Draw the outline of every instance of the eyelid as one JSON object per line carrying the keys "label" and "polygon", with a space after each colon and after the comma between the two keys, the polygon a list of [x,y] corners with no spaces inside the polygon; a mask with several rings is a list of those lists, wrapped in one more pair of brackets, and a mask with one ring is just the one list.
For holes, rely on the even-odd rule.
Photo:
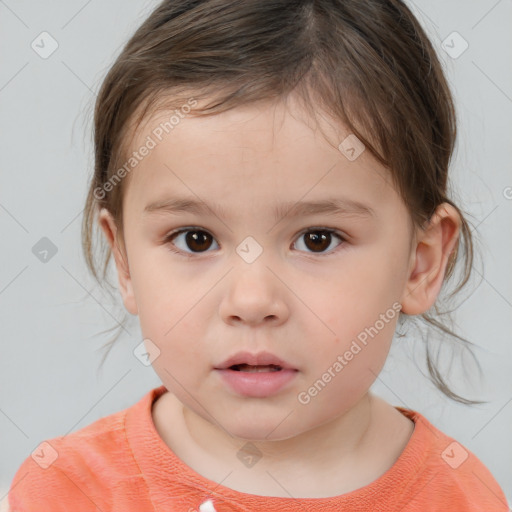
{"label": "eyelid", "polygon": [[303,234],[316,231],[329,233],[339,238],[340,242],[335,248],[327,252],[318,253],[310,252],[298,251],[304,254],[308,257],[314,256],[321,257],[328,257],[332,255],[337,254],[338,250],[348,242],[349,237],[339,230],[335,228],[331,228],[327,226],[313,226],[306,228],[298,233],[295,240],[301,239],[300,238]]}
{"label": "eyelid", "polygon": [[207,229],[203,228],[199,226],[183,226],[185,227],[178,228],[170,232],[163,236],[161,242],[166,245],[170,245],[169,250],[179,255],[187,257],[191,257],[205,255],[207,256],[210,251],[207,251],[203,253],[199,253],[187,252],[180,249],[176,248],[172,242],[173,239],[179,235],[185,232],[192,231],[202,231],[211,235],[214,240],[216,240],[213,234]]}

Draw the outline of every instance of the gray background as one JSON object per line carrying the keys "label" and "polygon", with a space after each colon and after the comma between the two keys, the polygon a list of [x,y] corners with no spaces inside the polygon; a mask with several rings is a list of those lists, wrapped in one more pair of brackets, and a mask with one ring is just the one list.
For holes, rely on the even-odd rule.
{"label": "gray background", "polygon": [[[26,0],[0,0],[0,104],[1,108],[0,197],[0,322],[2,356],[0,360],[0,503],[7,503],[6,492],[17,468],[41,441],[82,428],[99,418],[132,405],[160,382],[152,368],[143,366],[132,352],[142,339],[135,316],[100,372],[98,368],[107,334],[96,334],[123,318],[122,302],[110,299],[87,274],[80,247],[80,228],[86,185],[92,169],[91,110],[100,81],[125,41],[157,2],[137,0],[56,0],[41,2]],[[512,112],[512,29],[512,2],[508,0],[418,1],[409,3],[427,30],[445,64],[447,74],[456,98],[459,120],[459,139],[453,166],[453,187],[476,229],[481,255],[473,282],[455,316],[458,332],[477,343],[476,353],[485,373],[480,382],[471,363],[456,356],[451,375],[458,391],[489,400],[485,405],[469,407],[446,400],[422,375],[422,342],[419,338],[397,339],[384,369],[372,389],[393,404],[418,410],[439,428],[473,451],[490,468],[512,504],[512,274],[510,270],[512,209],[511,136]],[[30,46],[46,30],[60,45],[53,54],[44,60]],[[31,250],[45,236],[57,247],[57,253],[42,263]],[[455,59],[447,54],[441,43],[450,44],[452,54],[461,52],[464,42],[452,33],[456,30],[470,47]],[[474,376],[472,388],[457,367]]]}

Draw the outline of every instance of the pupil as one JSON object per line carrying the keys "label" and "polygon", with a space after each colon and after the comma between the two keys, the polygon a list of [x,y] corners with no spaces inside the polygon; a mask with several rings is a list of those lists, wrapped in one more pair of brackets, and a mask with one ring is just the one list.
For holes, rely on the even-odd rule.
{"label": "pupil", "polygon": [[202,247],[202,245],[209,236],[208,234],[202,231],[191,231],[186,234],[186,242],[188,246],[191,250],[197,250],[199,251],[208,249],[210,244],[207,244],[207,247]]}

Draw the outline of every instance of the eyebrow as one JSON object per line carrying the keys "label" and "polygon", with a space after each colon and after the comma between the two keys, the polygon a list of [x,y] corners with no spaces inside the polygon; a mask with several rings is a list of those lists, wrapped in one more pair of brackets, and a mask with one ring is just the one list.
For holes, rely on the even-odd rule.
{"label": "eyebrow", "polygon": [[[319,214],[367,217],[375,216],[374,210],[369,206],[360,202],[346,198],[330,198],[322,200],[303,202],[287,202],[277,205],[273,212],[276,221],[289,215],[298,216],[303,216]],[[208,205],[204,202],[196,200],[192,198],[184,198],[176,197],[154,202],[149,204],[144,208],[143,215],[158,213],[163,214],[170,214],[191,213],[199,215],[207,215],[212,213],[220,218],[229,218],[226,211],[219,203],[213,203]]]}

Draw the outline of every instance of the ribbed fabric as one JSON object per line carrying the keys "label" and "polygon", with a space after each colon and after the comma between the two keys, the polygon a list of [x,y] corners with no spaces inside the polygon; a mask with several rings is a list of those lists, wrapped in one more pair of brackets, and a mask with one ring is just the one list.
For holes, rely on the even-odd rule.
{"label": "ribbed fabric", "polygon": [[[11,512],[108,512],[214,512],[256,511],[269,512],[326,511],[379,512],[395,511],[406,512],[454,511],[469,512],[509,512],[506,499],[494,478],[476,456],[434,427],[419,413],[401,408],[396,408],[415,423],[415,429],[403,452],[391,468],[371,484],[349,493],[335,497],[302,499],[258,496],[235,491],[204,478],[175,456],[160,437],[152,420],[151,405],[167,388],[161,386],[152,390],[133,406],[103,418],[71,434],[48,440],[34,456],[27,457],[18,470],[11,484],[9,503]],[[41,467],[53,459],[57,453],[57,458],[45,469]],[[467,458],[460,464],[467,451]]]}

